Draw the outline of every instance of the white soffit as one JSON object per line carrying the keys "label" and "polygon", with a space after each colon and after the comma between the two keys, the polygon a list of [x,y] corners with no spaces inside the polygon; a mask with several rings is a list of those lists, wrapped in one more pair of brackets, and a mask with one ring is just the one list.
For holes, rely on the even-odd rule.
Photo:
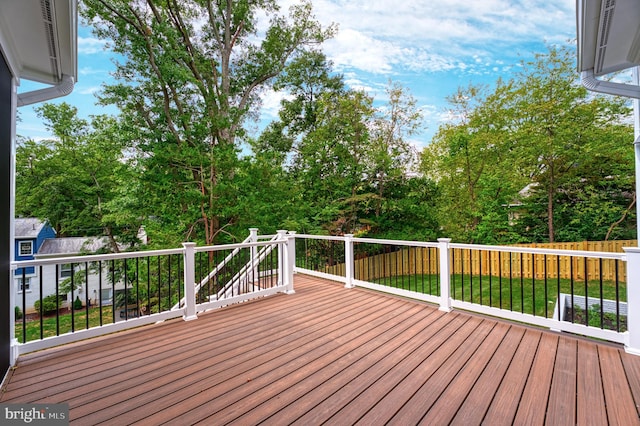
{"label": "white soffit", "polygon": [[61,82],[64,75],[77,78],[77,0],[0,0],[0,40],[2,44],[2,50],[18,78],[36,81],[47,84],[57,84]]}
{"label": "white soffit", "polygon": [[578,71],[593,70],[594,76],[601,76],[632,67],[640,64],[640,0],[577,0]]}

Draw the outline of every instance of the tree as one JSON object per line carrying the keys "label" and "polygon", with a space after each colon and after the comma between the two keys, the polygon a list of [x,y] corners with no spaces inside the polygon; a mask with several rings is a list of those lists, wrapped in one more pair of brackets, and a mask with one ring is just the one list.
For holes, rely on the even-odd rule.
{"label": "tree", "polygon": [[624,101],[603,96],[592,96],[575,81],[572,55],[567,49],[550,47],[548,53],[536,55],[535,60],[524,64],[518,77],[506,83],[499,81],[493,92],[487,94],[475,87],[459,91],[449,99],[452,105],[451,115],[459,119],[441,127],[433,142],[422,154],[422,171],[438,181],[438,212],[445,234],[465,241],[491,243],[593,239],[607,238],[615,231],[616,235],[630,235],[629,220],[633,218],[631,208],[634,202],[632,149],[624,140],[631,140],[631,128],[623,121],[629,110]]}
{"label": "tree", "polygon": [[[243,137],[243,123],[259,105],[258,96],[285,68],[288,62],[310,46],[317,45],[333,34],[333,28],[323,29],[313,18],[310,2],[301,2],[290,9],[289,20],[278,14],[277,1],[148,0],[139,2],[87,0],[82,10],[83,16],[94,23],[97,36],[113,41],[113,49],[124,56],[124,63],[118,63],[115,76],[119,83],[107,85],[102,97],[103,102],[117,104],[125,114],[133,135],[132,145],[139,153],[144,170],[143,189],[148,195],[148,204],[159,220],[176,227],[182,239],[202,238],[207,245],[213,243],[229,224],[237,223],[238,209],[236,171],[238,167],[239,138]],[[264,29],[256,17],[264,11],[271,19]]]}
{"label": "tree", "polygon": [[465,241],[486,243],[510,240],[508,222],[507,206],[516,198],[517,192],[525,183],[514,172],[510,155],[513,149],[508,118],[504,113],[504,101],[512,86],[499,81],[494,92],[489,94],[487,87],[471,86],[465,89],[459,88],[457,92],[447,99],[451,106],[449,114],[457,120],[441,127],[430,145],[423,150],[421,157],[421,171],[438,182],[438,199],[437,208],[439,221],[446,236]]}
{"label": "tree", "polygon": [[113,251],[118,251],[117,239],[123,239],[131,243],[136,242],[136,236],[141,221],[141,217],[129,217],[128,221],[114,222],[108,218],[112,211],[109,206],[115,201],[120,187],[135,185],[136,173],[124,156],[123,143],[119,134],[118,122],[113,117],[95,116],[88,121],[78,117],[76,108],[64,103],[58,104],[44,104],[36,110],[49,130],[54,134],[54,139],[37,142],[31,140],[21,141],[17,147],[16,170],[16,213],[20,215],[47,218],[59,236],[105,235],[109,237]]}
{"label": "tree", "polygon": [[[558,222],[561,218],[558,209],[564,210],[566,219],[560,224],[574,228],[576,217],[568,218],[575,213],[584,205],[578,200],[586,198],[585,189],[589,190],[587,175],[593,176],[592,170],[602,170],[595,160],[607,162],[606,158],[615,153],[619,154],[624,142],[620,137],[612,137],[612,132],[620,136],[622,128],[630,129],[621,123],[629,111],[623,100],[602,96],[590,97],[585,88],[578,84],[575,78],[573,53],[565,48],[549,47],[548,53],[536,55],[535,60],[525,64],[514,88],[515,99],[508,112],[517,128],[514,136],[518,141],[514,159],[519,168],[531,181],[533,194],[544,194],[546,207],[543,217],[547,226],[546,238],[550,242],[556,241],[559,234],[563,240],[580,238],[585,232],[569,232],[559,229]],[[597,177],[598,185],[609,176],[608,171]],[[617,176],[628,181],[628,170]],[[594,229],[592,220],[581,225]],[[613,193],[601,194],[608,200]],[[574,194],[569,196],[569,187]],[[608,228],[608,224],[601,224],[604,228]],[[604,208],[607,203],[599,203]],[[593,238],[597,231],[588,237]]]}
{"label": "tree", "polygon": [[417,100],[398,83],[389,82],[386,92],[389,98],[388,104],[379,109],[373,124],[368,172],[370,184],[376,191],[376,200],[375,215],[378,219],[382,214],[382,208],[389,192],[388,187],[406,180],[408,174],[416,165],[416,152],[408,139],[419,131],[422,121],[422,113],[417,107]]}

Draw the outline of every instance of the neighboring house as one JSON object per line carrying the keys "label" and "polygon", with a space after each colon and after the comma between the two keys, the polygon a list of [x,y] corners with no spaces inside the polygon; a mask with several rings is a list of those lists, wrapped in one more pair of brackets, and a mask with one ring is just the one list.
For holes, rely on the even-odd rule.
{"label": "neighboring house", "polygon": [[[102,267],[102,282],[100,282],[100,275],[95,265],[89,265],[88,273],[84,272],[88,265],[73,263],[63,263],[56,265],[47,265],[42,268],[42,287],[44,296],[55,293],[56,285],[60,286],[70,280],[73,274],[78,288],[74,290],[73,294],[61,295],[69,301],[78,297],[85,306],[88,299],[90,304],[96,304],[109,305],[113,303],[113,290],[107,283],[107,274],[106,267]],[[107,249],[110,244],[107,237],[69,237],[67,238],[55,238],[45,240],[35,258],[39,260],[51,258],[60,258],[92,254]],[[39,298],[39,290],[34,292],[33,302]],[[33,304],[27,304],[27,311],[33,308]],[[85,278],[89,283],[84,283]],[[88,290],[88,295],[84,292]]]}
{"label": "neighboring house", "polygon": [[[56,236],[55,230],[50,226],[48,222],[35,218],[18,218],[14,220],[15,243],[15,261],[33,260],[45,241]],[[20,293],[24,287],[28,292],[31,290],[32,282],[37,276],[37,270],[32,266],[27,268],[18,268],[14,273],[14,277],[16,281],[16,287]]]}
{"label": "neighboring house", "polygon": [[[43,297],[55,294],[57,289],[61,293],[60,288],[64,286],[70,288],[70,281],[73,275],[75,287],[73,293],[61,294],[63,300],[62,307],[67,307],[70,302],[78,297],[85,306],[87,301],[92,304],[112,305],[115,287],[116,292],[124,287],[118,283],[113,287],[108,280],[107,264],[102,264],[102,272],[96,264],[58,262],[57,264],[44,265],[40,267],[18,268],[15,273],[17,305],[26,313],[35,313],[35,303]],[[55,232],[48,224],[37,219],[15,219],[16,239],[16,260],[41,260],[79,256],[111,251],[109,237],[77,237],[55,238]],[[143,244],[147,243],[146,231],[141,227],[138,237]]]}

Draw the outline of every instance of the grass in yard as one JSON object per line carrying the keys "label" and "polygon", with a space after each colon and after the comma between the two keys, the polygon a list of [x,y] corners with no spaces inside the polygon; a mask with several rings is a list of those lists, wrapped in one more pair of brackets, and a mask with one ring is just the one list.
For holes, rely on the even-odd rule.
{"label": "grass in yard", "polygon": [[[601,292],[599,280],[575,281],[554,278],[546,280],[514,277],[474,276],[456,274],[451,277],[451,294],[454,299],[544,317],[552,317],[558,293],[558,284],[562,293],[584,296],[586,292],[589,297],[616,300],[616,287],[614,282],[603,282]],[[397,276],[378,279],[373,282],[386,286],[439,296],[439,275],[420,275]],[[626,284],[621,282],[618,288],[619,301],[626,302]]]}
{"label": "grass in yard", "polygon": [[[75,331],[100,326],[100,317],[102,314],[102,324],[108,324],[113,322],[112,306],[102,306],[102,313],[99,307],[93,307],[89,308],[89,327],[87,327],[87,310],[84,308],[73,313],[66,313],[55,316],[47,316],[26,322],[26,328],[23,329],[23,320],[16,320],[15,335],[20,343],[25,342],[25,333],[27,342],[57,335],[57,331],[59,327],[59,334],[64,334],[72,331],[72,319]],[[42,327],[42,336],[41,333],[41,325]]]}

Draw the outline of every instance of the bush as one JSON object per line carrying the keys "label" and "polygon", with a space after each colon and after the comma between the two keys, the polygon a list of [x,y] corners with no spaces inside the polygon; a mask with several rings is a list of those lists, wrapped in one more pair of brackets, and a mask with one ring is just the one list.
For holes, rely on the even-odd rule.
{"label": "bush", "polygon": [[56,301],[56,295],[49,295],[41,300],[37,300],[34,304],[35,310],[41,314],[46,314],[54,312],[61,306],[63,299],[61,296],[57,296],[57,304]]}
{"label": "bush", "polygon": [[22,319],[22,314],[23,316],[21,309],[17,306],[16,305],[14,310],[15,314],[15,320],[19,320]]}
{"label": "bush", "polygon": [[79,298],[79,296],[76,296],[76,298],[73,303],[73,306],[74,310],[78,310],[82,309],[83,306],[81,301]]}

